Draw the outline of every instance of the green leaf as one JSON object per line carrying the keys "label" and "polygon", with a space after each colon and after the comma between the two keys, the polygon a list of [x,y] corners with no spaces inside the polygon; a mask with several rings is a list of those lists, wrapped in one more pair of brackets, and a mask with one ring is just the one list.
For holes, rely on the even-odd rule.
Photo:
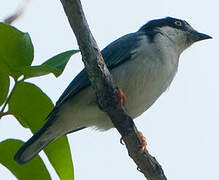
{"label": "green leaf", "polygon": [[38,129],[40,129],[45,122],[45,119],[49,113],[53,108],[53,104],[52,102],[46,94],[39,88],[33,84],[25,82],[19,82],[16,87],[9,101],[9,112],[13,114],[14,114],[17,119],[24,127],[29,128],[35,133]]}
{"label": "green leaf", "polygon": [[59,76],[63,71],[67,63],[72,55],[77,53],[80,51],[78,50],[70,50],[68,51],[67,51],[63,53],[57,55],[51,58],[42,64],[42,65],[46,65],[57,69],[57,74],[54,75]]}
{"label": "green leaf", "polygon": [[0,71],[5,73],[8,74],[9,74],[10,70],[8,66],[7,67],[7,63],[6,65],[5,62],[0,59]]}
{"label": "green leaf", "polygon": [[48,158],[55,169],[61,180],[74,180],[74,170],[72,160],[71,153],[68,140],[66,136],[62,136],[53,142],[48,145],[44,150]]}
{"label": "green leaf", "polygon": [[37,77],[49,74],[50,73],[56,74],[57,72],[58,71],[54,68],[49,66],[44,65],[40,65],[38,66],[31,66],[20,69],[20,70],[24,76],[24,79],[32,78],[33,77]]}
{"label": "green leaf", "polygon": [[19,72],[15,69],[21,67],[30,66],[33,60],[34,52],[34,51],[31,39],[28,33],[24,33],[13,27],[7,24],[1,23],[0,24],[0,61],[2,61],[1,65],[3,63],[7,66],[8,72],[9,74],[16,79],[20,76],[21,76],[21,72]]}
{"label": "green leaf", "polygon": [[80,51],[78,50],[70,50],[57,55],[51,58],[45,62],[41,65],[37,66],[33,66],[25,67],[21,70],[20,70],[24,76],[25,79],[33,77],[36,77],[44,75],[51,73],[52,73],[57,77],[61,75],[65,67],[72,55],[73,55]]}
{"label": "green leaf", "polygon": [[[33,133],[37,132],[44,124],[47,116],[51,111],[53,109],[53,105],[51,101],[48,96],[41,91],[38,87],[33,84],[25,82],[21,82],[17,84],[14,92],[11,97],[9,101],[9,112],[15,115],[15,116],[23,126],[30,128]],[[59,138],[52,143],[47,147],[45,152],[60,178],[64,180],[68,177],[67,179],[74,179],[73,168],[71,154],[69,145],[67,137],[63,136],[64,137]]]}
{"label": "green leaf", "polygon": [[14,155],[21,146],[23,143],[22,141],[13,139],[9,139],[2,142],[0,142],[0,164],[1,164],[8,168],[17,178],[17,179],[24,180],[40,180],[38,179],[45,180],[51,180],[51,178],[41,158],[38,156],[31,161],[31,162],[24,165],[20,165],[15,162],[13,158],[15,156]]}
{"label": "green leaf", "polygon": [[8,94],[10,82],[9,76],[7,74],[0,71],[0,107],[6,99]]}

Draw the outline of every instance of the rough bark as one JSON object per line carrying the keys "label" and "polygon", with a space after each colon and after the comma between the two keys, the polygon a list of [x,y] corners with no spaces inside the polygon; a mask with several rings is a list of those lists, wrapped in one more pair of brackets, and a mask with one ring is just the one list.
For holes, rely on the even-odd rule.
{"label": "rough bark", "polygon": [[94,88],[100,108],[108,114],[112,121],[114,125],[117,129],[121,135],[124,142],[127,148],[129,155],[134,161],[137,165],[139,171],[143,173],[145,177],[149,180],[166,180],[166,178],[161,167],[154,157],[152,157],[146,149],[142,154],[139,150],[141,146],[141,140],[138,134],[138,131],[131,117],[127,115],[127,114],[123,106],[121,106],[117,87],[114,83],[112,77],[107,68],[94,38],[91,33],[87,22],[84,14],[82,8],[80,0],[60,0],[63,6],[68,19],[72,29],[75,34],[82,55],[82,59],[84,63],[90,79],[93,88]]}

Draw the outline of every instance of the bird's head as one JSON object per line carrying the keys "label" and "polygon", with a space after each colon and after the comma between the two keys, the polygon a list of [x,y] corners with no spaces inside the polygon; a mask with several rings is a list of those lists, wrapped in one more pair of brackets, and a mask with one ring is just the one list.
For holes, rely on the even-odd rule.
{"label": "bird's head", "polygon": [[201,33],[192,28],[186,21],[170,17],[165,17],[167,18],[153,20],[148,22],[148,23],[141,27],[139,31],[142,32],[142,31],[147,34],[151,41],[155,40],[157,34],[163,36],[169,40],[176,46],[178,46],[178,47],[181,52],[194,43],[202,40],[209,39],[213,38],[211,36]]}

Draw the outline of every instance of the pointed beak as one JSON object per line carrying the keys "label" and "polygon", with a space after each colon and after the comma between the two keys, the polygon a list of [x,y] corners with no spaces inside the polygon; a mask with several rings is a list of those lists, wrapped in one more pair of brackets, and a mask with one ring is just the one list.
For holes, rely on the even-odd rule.
{"label": "pointed beak", "polygon": [[206,34],[201,33],[195,30],[193,30],[189,32],[189,37],[190,41],[195,42],[208,39],[212,39],[212,37]]}

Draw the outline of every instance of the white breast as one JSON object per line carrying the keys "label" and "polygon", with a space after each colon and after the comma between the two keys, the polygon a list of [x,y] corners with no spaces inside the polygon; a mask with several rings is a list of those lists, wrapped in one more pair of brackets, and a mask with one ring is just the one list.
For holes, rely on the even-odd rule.
{"label": "white breast", "polygon": [[112,74],[119,87],[123,90],[127,97],[127,99],[125,102],[125,107],[127,108],[128,114],[134,118],[146,111],[169,86],[173,79],[177,70],[178,64],[178,60],[179,56],[175,52],[171,44],[166,43],[166,39],[158,37],[160,42],[158,44],[155,39],[154,43],[149,43],[144,35],[137,52],[132,56],[133,60],[125,63],[120,66],[112,71]]}

